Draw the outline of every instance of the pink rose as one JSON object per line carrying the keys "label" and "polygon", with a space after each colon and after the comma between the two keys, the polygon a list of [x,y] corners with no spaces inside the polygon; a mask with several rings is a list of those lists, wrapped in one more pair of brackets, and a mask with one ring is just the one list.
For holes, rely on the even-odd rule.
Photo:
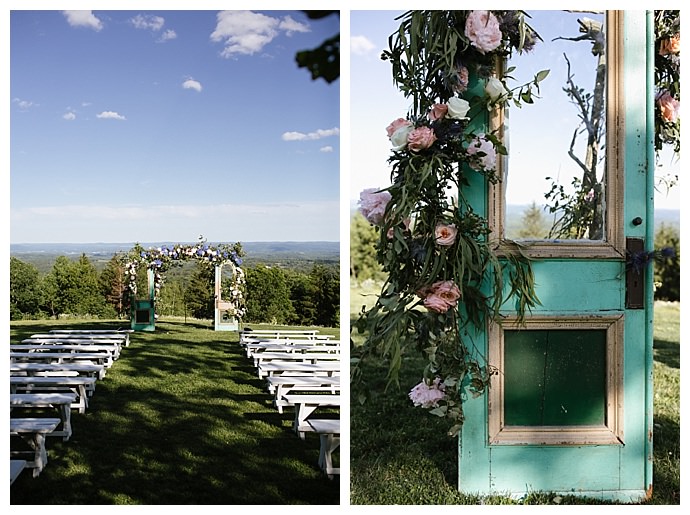
{"label": "pink rose", "polygon": [[445,313],[452,307],[456,306],[458,301],[461,297],[461,292],[454,282],[450,281],[440,281],[433,283],[431,286],[421,289],[418,293],[426,294],[423,301],[424,306],[428,309],[440,313]]}
{"label": "pink rose", "polygon": [[500,28],[498,20],[493,14],[488,11],[482,10],[475,10],[470,13],[466,20],[465,35],[470,41],[472,45],[476,47],[479,52],[483,54],[494,50],[500,46],[503,37]]}
{"label": "pink rose", "polygon": [[448,104],[434,104],[431,109],[429,113],[429,119],[433,121],[443,119],[446,115],[448,111]]}
{"label": "pink rose", "polygon": [[662,117],[667,121],[671,123],[675,123],[679,115],[680,107],[680,102],[673,97],[668,91],[664,91],[658,96],[657,101]]}
{"label": "pink rose", "polygon": [[391,194],[387,191],[381,191],[375,188],[364,189],[360,194],[360,211],[365,218],[372,224],[379,225],[383,221],[387,204],[392,198]]}
{"label": "pink rose", "polygon": [[[466,153],[471,156],[477,156],[479,165],[485,170],[494,170],[496,166],[496,152],[492,142],[486,138],[485,133],[479,133],[468,147]],[[479,157],[478,153],[484,154]]]}
{"label": "pink rose", "polygon": [[423,126],[415,129],[408,135],[408,149],[415,152],[429,148],[437,139],[434,131],[429,127]]}
{"label": "pink rose", "polygon": [[434,292],[433,294],[437,295],[447,301],[451,306],[455,306],[457,302],[461,297],[461,293],[459,289],[451,279],[446,281],[441,281],[434,283],[431,285]]}
{"label": "pink rose", "polygon": [[389,138],[400,128],[406,126],[412,126],[412,123],[410,121],[403,118],[399,118],[395,120],[386,128],[387,134]]}
{"label": "pink rose", "polygon": [[680,34],[661,40],[660,45],[659,51],[659,55],[676,54],[680,52]]}
{"label": "pink rose", "polygon": [[455,225],[438,224],[435,229],[435,240],[438,245],[445,246],[449,246],[453,244],[456,238],[457,232]]}
{"label": "pink rose", "polygon": [[424,306],[428,309],[435,312],[440,313],[446,313],[451,306],[446,300],[439,296],[435,294],[431,294],[426,297],[423,301]]}
{"label": "pink rose", "polygon": [[415,406],[426,408],[436,407],[439,401],[443,400],[445,397],[445,385],[441,382],[440,378],[435,378],[431,384],[428,384],[424,381],[412,388],[408,395]]}

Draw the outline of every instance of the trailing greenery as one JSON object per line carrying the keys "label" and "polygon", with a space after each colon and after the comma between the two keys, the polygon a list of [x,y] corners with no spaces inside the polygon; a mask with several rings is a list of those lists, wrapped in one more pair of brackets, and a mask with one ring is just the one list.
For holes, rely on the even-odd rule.
{"label": "trailing greenery", "polygon": [[354,323],[357,330],[368,334],[363,344],[353,348],[351,366],[353,397],[364,403],[372,388],[363,379],[362,364],[373,355],[388,358],[387,385],[397,384],[403,356],[412,350],[427,354],[419,396],[413,402],[451,420],[450,435],[456,435],[463,421],[462,396],[482,394],[494,372],[473,348],[468,333],[488,320],[498,320],[500,307],[512,296],[519,317],[538,302],[530,264],[517,246],[504,246],[504,256],[499,259],[485,218],[471,207],[471,185],[498,181],[497,156],[507,152],[497,135],[486,130],[489,110],[508,102],[520,105],[532,103],[549,70],[539,71],[532,81],[509,90],[504,83],[512,69],[502,71],[498,64],[513,52],[528,51],[540,37],[528,25],[523,11],[409,11],[401,17],[400,27],[389,39],[389,47],[381,57],[391,62],[393,82],[413,104],[407,116],[393,121],[387,129],[392,146],[390,187],[365,189],[361,194],[360,211],[378,229],[377,258],[386,277],[377,302]]}
{"label": "trailing greenery", "polygon": [[[337,505],[340,501],[339,481],[328,479],[318,466],[319,437],[309,433],[302,442],[292,429],[294,414],[288,409],[282,415],[277,412],[263,380],[258,379],[253,364],[238,344],[236,332],[216,332],[210,323],[184,322],[161,318],[154,333],[138,332],[131,335],[131,344],[97,385],[86,414],[72,413],[73,434],[69,441],[48,437],[47,446],[49,463],[37,479],[25,470],[12,486],[9,497],[11,505],[298,505]],[[122,321],[61,320],[57,321],[23,321],[10,323],[10,338],[13,342],[56,327],[114,329],[123,326]],[[338,335],[338,330],[319,328],[322,334]]]}

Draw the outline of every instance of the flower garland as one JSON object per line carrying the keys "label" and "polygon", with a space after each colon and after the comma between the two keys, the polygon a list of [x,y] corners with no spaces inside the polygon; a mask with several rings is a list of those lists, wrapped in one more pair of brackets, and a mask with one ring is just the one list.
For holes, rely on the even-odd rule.
{"label": "flower garland", "polygon": [[680,11],[667,10],[655,11],[655,83],[656,87],[655,118],[655,149],[659,152],[665,144],[671,145],[676,154],[680,154]]}
{"label": "flower garland", "polygon": [[165,246],[144,250],[138,245],[127,255],[124,265],[129,290],[132,296],[137,296],[137,275],[139,270],[143,268],[152,270],[154,274],[154,299],[159,298],[163,282],[163,274],[173,266],[180,266],[184,261],[195,259],[206,266],[213,267],[223,265],[232,265],[234,272],[232,282],[228,290],[229,298],[225,299],[233,304],[231,315],[241,319],[246,311],[243,293],[245,281],[245,274],[241,268],[243,252],[240,242],[230,245],[222,244],[216,247],[208,245],[204,239],[200,238],[199,243],[192,245],[186,245],[176,244],[170,247]]}
{"label": "flower garland", "polygon": [[368,334],[363,345],[353,348],[351,370],[354,397],[365,402],[368,391],[361,367],[369,356],[381,356],[389,360],[388,384],[397,383],[403,355],[413,348],[428,357],[422,381],[409,392],[414,405],[430,409],[433,414],[451,418],[450,435],[457,435],[463,422],[462,398],[484,392],[494,371],[477,351],[472,341],[488,320],[500,321],[499,309],[508,298],[514,299],[518,318],[537,303],[531,266],[516,245],[498,257],[486,219],[474,211],[465,194],[476,180],[498,182],[497,158],[507,153],[497,134],[485,131],[487,112],[509,101],[517,105],[532,103],[547,70],[538,73],[530,83],[511,89],[505,85],[510,69],[501,76],[499,62],[514,52],[529,51],[540,38],[526,22],[526,14],[521,11],[411,11],[402,16],[400,28],[390,39],[390,48],[381,56],[392,63],[394,82],[413,103],[408,117],[396,119],[385,129],[392,145],[390,187],[365,189],[360,196],[360,209],[365,218],[379,229],[377,257],[388,277],[374,306],[363,313],[355,325],[357,331]]}

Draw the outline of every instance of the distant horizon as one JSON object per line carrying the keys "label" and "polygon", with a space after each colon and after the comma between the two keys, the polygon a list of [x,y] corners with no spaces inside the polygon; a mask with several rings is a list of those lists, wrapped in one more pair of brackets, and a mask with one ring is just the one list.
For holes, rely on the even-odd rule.
{"label": "distant horizon", "polygon": [[[190,241],[181,241],[160,240],[156,241],[144,241],[128,242],[124,241],[114,242],[101,241],[85,242],[10,242],[10,247],[22,245],[50,245],[54,246],[63,245],[98,245],[117,246],[134,245],[138,244],[143,246],[148,245],[168,245],[181,244],[186,245],[196,243],[200,240]],[[340,244],[340,240],[292,240],[254,240],[250,241],[244,240],[224,240],[220,241],[212,240],[205,240],[208,244],[221,243],[227,243],[256,244]]]}

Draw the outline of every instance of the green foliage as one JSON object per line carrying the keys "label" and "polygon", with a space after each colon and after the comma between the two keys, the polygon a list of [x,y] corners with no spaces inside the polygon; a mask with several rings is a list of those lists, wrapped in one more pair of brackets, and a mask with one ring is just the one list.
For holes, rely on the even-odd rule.
{"label": "green foliage", "polygon": [[35,266],[24,262],[14,257],[10,257],[10,319],[15,320],[39,314],[43,295],[39,273]]}
{"label": "green foliage", "polygon": [[662,224],[656,232],[655,237],[654,247],[658,249],[671,249],[673,252],[666,252],[666,256],[655,261],[654,267],[655,299],[661,300],[676,301],[680,301],[680,233],[676,227]]}
{"label": "green foliage", "polygon": [[[388,129],[393,148],[390,159],[392,184],[381,192],[363,191],[360,203],[366,220],[378,225],[377,259],[386,277],[378,301],[355,322],[356,331],[367,336],[364,343],[353,348],[351,365],[352,397],[364,401],[371,392],[361,374],[367,360],[379,355],[388,360],[387,386],[397,385],[403,359],[411,353],[427,357],[422,375],[427,385],[440,378],[444,386],[443,399],[432,406],[432,413],[449,417],[452,423],[449,434],[456,435],[463,420],[461,397],[483,393],[493,372],[472,347],[471,338],[474,328],[482,327],[486,320],[496,320],[509,291],[520,316],[537,302],[529,261],[524,258],[518,246],[506,250],[502,259],[496,253],[486,219],[475,211],[466,193],[473,185],[498,181],[495,156],[508,153],[496,134],[487,133],[488,113],[493,107],[509,102],[519,105],[532,103],[549,71],[538,72],[531,82],[507,91],[496,62],[514,52],[530,48],[539,37],[529,26],[522,11],[491,11],[486,20],[480,18],[485,11],[409,11],[401,17],[400,27],[389,39],[389,48],[381,57],[391,62],[393,81],[413,105],[406,119],[395,120]],[[495,31],[491,48],[483,48],[466,33],[465,26],[475,21],[477,30]]]}
{"label": "green foliage", "polygon": [[104,269],[100,272],[99,277],[100,291],[106,301],[115,311],[118,317],[124,317],[128,315],[130,308],[130,302],[131,298],[129,294],[128,287],[127,275],[125,271],[125,256],[121,253],[116,253],[107,263]]}
{"label": "green foliage", "polygon": [[[314,300],[316,308],[316,316],[312,325],[327,327],[337,327],[340,322],[340,281],[338,268],[315,265],[309,275],[309,281],[315,291]],[[301,320],[297,323],[304,324],[307,322]]]}
{"label": "green foliage", "polygon": [[47,303],[51,312],[56,318],[61,314],[98,316],[103,315],[112,316],[115,312],[106,306],[105,300],[101,294],[97,271],[86,255],[82,254],[77,261],[73,261],[65,256],[59,256],[56,260],[51,271],[45,279]]}
{"label": "green foliage", "polygon": [[258,265],[246,270],[247,297],[246,301],[247,309],[246,322],[264,322],[276,324],[285,324],[294,319],[294,308],[290,300],[290,292],[286,274],[281,268]]}
{"label": "green foliage", "polygon": [[351,218],[350,227],[350,279],[360,283],[367,280],[381,281],[386,276],[377,260],[377,255],[376,246],[379,239],[378,230],[375,225],[368,222],[360,212],[356,212]]}
{"label": "green foliage", "polygon": [[197,263],[185,291],[186,306],[193,317],[200,319],[214,319],[214,285],[215,281],[214,268],[208,266],[202,263]]}
{"label": "green foliage", "polygon": [[[300,68],[306,68],[311,72],[312,80],[321,78],[328,83],[331,83],[338,79],[340,74],[340,55],[339,51],[340,35],[337,34],[325,40],[317,47],[313,49],[300,51],[296,55],[296,59],[297,63]],[[327,16],[334,15],[339,16],[339,11],[327,11],[304,11],[310,19],[319,19]]]}

